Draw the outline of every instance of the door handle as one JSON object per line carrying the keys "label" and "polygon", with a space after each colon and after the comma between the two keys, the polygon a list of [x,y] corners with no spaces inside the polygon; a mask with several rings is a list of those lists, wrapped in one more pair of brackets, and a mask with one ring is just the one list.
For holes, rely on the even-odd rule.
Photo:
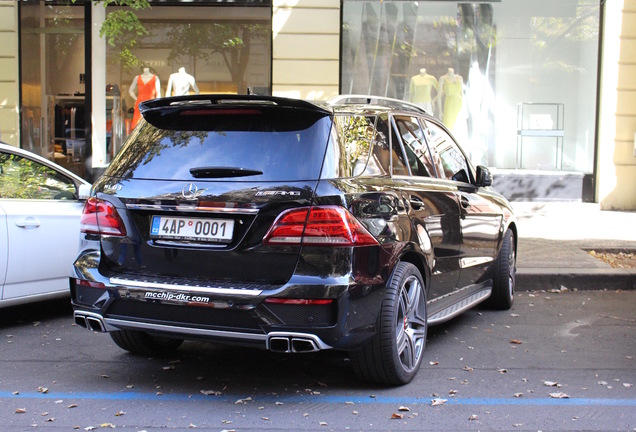
{"label": "door handle", "polygon": [[37,218],[31,217],[26,217],[15,222],[16,226],[27,229],[34,229],[39,227],[40,226],[40,222]]}
{"label": "door handle", "polygon": [[467,208],[471,206],[469,199],[464,196],[461,196],[460,201],[463,208]]}

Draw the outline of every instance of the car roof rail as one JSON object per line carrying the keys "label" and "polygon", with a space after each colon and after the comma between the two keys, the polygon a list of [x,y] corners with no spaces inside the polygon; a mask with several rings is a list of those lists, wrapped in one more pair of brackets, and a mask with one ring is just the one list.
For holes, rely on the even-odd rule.
{"label": "car roof rail", "polygon": [[410,102],[393,98],[372,95],[352,94],[345,95],[340,95],[332,98],[327,101],[327,104],[331,105],[348,104],[370,104],[392,108],[401,109],[405,109],[410,111],[414,111],[431,115],[432,114],[420,106]]}

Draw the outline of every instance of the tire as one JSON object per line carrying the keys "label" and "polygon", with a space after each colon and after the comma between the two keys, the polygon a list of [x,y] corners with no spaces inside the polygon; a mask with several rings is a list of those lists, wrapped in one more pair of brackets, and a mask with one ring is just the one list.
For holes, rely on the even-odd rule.
{"label": "tire", "polygon": [[121,348],[134,354],[146,356],[155,356],[159,357],[171,354],[177,350],[184,341],[180,339],[175,339],[153,336],[145,332],[130,330],[120,330],[109,333],[113,341]]}
{"label": "tire", "polygon": [[379,315],[376,335],[361,349],[351,353],[352,366],[357,376],[363,380],[395,385],[407,384],[415,377],[421,364],[427,336],[426,293],[420,272],[414,265],[404,262],[399,262],[386,288]]}
{"label": "tire", "polygon": [[507,310],[511,308],[514,300],[514,296],[516,279],[516,252],[513,232],[509,229],[505,234],[502,246],[494,266],[493,285],[491,295],[484,304],[491,309],[503,310]]}

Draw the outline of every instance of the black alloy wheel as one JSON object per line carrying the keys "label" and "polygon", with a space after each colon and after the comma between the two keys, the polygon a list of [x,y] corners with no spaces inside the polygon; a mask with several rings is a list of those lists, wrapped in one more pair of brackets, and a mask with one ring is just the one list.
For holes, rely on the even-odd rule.
{"label": "black alloy wheel", "polygon": [[420,367],[426,342],[427,330],[426,305],[426,293],[421,274],[415,266],[406,262],[399,262],[386,288],[378,322],[377,332],[373,339],[360,350],[351,353],[352,366],[357,375],[364,380],[373,381],[394,385],[402,385],[412,381]]}

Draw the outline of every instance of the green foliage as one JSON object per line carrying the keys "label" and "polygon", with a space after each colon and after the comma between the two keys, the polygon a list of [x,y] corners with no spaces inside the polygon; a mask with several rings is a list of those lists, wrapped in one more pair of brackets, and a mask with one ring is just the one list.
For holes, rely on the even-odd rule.
{"label": "green foliage", "polygon": [[[151,7],[150,3],[146,0],[95,0],[93,4],[99,4],[106,8],[110,6],[123,8],[108,13],[100,29],[100,37],[104,37],[108,44],[117,50],[119,59],[123,68],[128,70],[136,68],[141,65],[141,62],[132,50],[137,43],[138,38],[148,35],[148,32],[139,19],[134,11],[146,9]],[[78,0],[71,0],[75,3]]]}
{"label": "green foliage", "polygon": [[0,198],[23,199],[58,199],[73,198],[75,195],[75,185],[60,178],[54,170],[48,167],[31,160],[14,155],[6,154],[0,155]]}

